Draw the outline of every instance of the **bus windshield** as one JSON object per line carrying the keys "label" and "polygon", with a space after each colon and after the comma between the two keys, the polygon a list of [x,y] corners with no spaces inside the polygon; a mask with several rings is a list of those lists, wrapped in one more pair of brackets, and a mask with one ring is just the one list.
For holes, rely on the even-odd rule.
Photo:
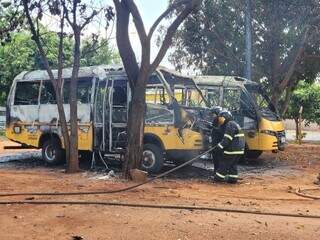
{"label": "bus windshield", "polygon": [[263,117],[269,120],[278,121],[280,118],[276,109],[267,95],[260,86],[245,86],[252,97],[258,108],[262,116]]}

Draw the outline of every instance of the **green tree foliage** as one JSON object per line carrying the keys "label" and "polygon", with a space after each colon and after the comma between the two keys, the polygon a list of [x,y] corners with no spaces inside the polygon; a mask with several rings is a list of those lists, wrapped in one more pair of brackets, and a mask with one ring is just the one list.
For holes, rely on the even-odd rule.
{"label": "green tree foliage", "polygon": [[[279,101],[285,94],[286,89],[293,90],[299,79],[313,80],[319,71],[319,58],[312,58],[319,55],[319,36],[314,25],[318,24],[319,2],[312,0],[305,1],[295,0],[256,0],[252,2],[253,51],[252,55],[253,79],[264,83],[270,91],[273,102],[277,105]],[[203,74],[224,75],[236,75],[243,76],[245,65],[245,1],[231,0],[204,0],[201,9],[188,18],[178,33],[174,45],[175,51],[171,54],[170,59],[177,69],[193,67],[200,70]],[[294,71],[290,72],[293,66]]]}
{"label": "green tree foliage", "polygon": [[[0,47],[0,105],[4,105],[11,85],[13,80],[16,75],[23,71],[28,71],[38,69],[44,69],[40,56],[34,42],[31,38],[29,31],[22,31],[18,33],[11,34],[10,41],[4,42]],[[83,66],[104,64],[115,63],[119,63],[119,55],[110,47],[105,39],[98,39],[98,43],[90,37],[83,40],[82,52],[84,53],[81,59],[81,65]],[[57,68],[58,62],[58,38],[56,32],[44,32],[42,37],[49,62],[53,68]],[[65,37],[64,44],[64,59],[66,68],[72,66],[72,48],[73,44],[71,40]]]}
{"label": "green tree foliage", "polygon": [[10,1],[0,1],[0,43],[2,44],[11,40],[11,36],[10,32],[15,31],[19,31],[22,26],[24,25],[23,22],[23,15],[20,10],[17,9],[13,6],[12,6]]}
{"label": "green tree foliage", "polygon": [[89,39],[85,39],[82,44],[82,48],[81,65],[84,66],[88,66],[104,64],[117,64],[121,62],[119,54],[111,47],[106,39],[98,38],[94,36],[93,37]]}
{"label": "green tree foliage", "polygon": [[293,93],[290,102],[286,116],[288,118],[297,120],[299,117],[299,111],[301,106],[303,106],[303,111],[302,116],[307,125],[312,122],[320,124],[320,85],[315,83],[311,84],[305,82],[301,82]]}
{"label": "green tree foliage", "polygon": [[205,0],[202,4],[201,10],[193,14],[187,19],[178,33],[175,42],[176,51],[169,58],[179,70],[184,67],[192,66],[200,69],[203,74],[232,75],[241,75],[244,61],[243,46],[244,48],[244,17],[242,12],[243,8],[241,1],[232,0],[228,1],[221,1]]}
{"label": "green tree foliage", "polygon": [[7,94],[8,93],[13,79],[18,73],[27,70],[35,69],[35,59],[34,55],[35,51],[35,47],[29,35],[25,33],[20,33],[13,35],[11,41],[1,46],[0,47],[0,105],[3,105],[6,100]]}

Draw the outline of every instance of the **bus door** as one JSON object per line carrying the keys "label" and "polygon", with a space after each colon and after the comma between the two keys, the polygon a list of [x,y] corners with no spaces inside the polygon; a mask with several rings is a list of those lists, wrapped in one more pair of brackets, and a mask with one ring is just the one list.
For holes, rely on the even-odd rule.
{"label": "bus door", "polygon": [[107,102],[107,98],[109,90],[109,85],[108,83],[109,79],[107,79],[103,81],[98,81],[96,88],[95,94],[94,109],[94,142],[94,149],[102,151],[106,151],[107,147],[106,136],[106,115],[107,105],[106,107]]}
{"label": "bus door", "polygon": [[106,134],[107,133],[109,150],[110,152],[123,150],[126,146],[127,142],[127,127],[128,105],[128,91],[127,80],[124,78],[111,78],[111,85],[110,90],[108,96],[107,113],[105,116],[107,124]]}

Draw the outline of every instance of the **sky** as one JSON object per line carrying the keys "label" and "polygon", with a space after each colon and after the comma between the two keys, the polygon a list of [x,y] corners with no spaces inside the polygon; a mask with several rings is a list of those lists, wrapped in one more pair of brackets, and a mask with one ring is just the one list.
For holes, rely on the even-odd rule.
{"label": "sky", "polygon": [[[141,15],[147,32],[148,32],[153,23],[166,9],[168,5],[169,0],[134,0],[139,10]],[[114,27],[110,26],[107,32],[105,31],[103,23],[96,21],[87,27],[84,31],[84,35],[89,36],[93,33],[99,34],[103,36],[109,38],[111,47],[117,49],[116,39],[115,33],[116,35],[115,23]],[[133,23],[131,19],[129,31],[130,35],[130,39],[138,61],[142,60],[141,59],[141,48],[138,36]],[[43,24],[53,31],[59,31],[59,20],[52,18],[49,14],[45,14],[45,16],[43,20]],[[83,0],[90,6],[94,6],[96,7],[109,5],[114,6],[112,0]],[[151,61],[155,57],[158,50],[158,48],[155,41],[157,36],[157,31],[156,31],[152,40],[151,49]],[[161,65],[171,68],[173,68],[172,64],[168,60],[166,55],[163,61],[162,61]]]}

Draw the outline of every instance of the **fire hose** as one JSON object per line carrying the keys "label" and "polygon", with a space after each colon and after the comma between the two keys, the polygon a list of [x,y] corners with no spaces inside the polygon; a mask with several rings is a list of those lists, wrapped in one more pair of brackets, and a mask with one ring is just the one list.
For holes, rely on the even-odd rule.
{"label": "fire hose", "polygon": [[59,196],[63,195],[67,196],[74,195],[91,195],[106,194],[110,194],[123,192],[131,190],[154,181],[168,175],[169,174],[178,170],[192,163],[203,156],[204,156],[209,153],[217,147],[215,146],[195,157],[188,161],[176,167],[156,176],[149,179],[145,181],[125,188],[112,190],[100,191],[77,192],[29,192],[13,193],[0,193],[0,197],[19,196]]}
{"label": "fire hose", "polygon": [[214,207],[196,206],[192,206],[182,205],[183,206],[175,205],[148,204],[130,203],[121,202],[91,201],[0,201],[0,205],[20,204],[39,205],[92,205],[115,206],[123,207],[140,208],[163,209],[172,210],[180,210],[201,211],[222,212],[243,214],[262,215],[267,216],[290,217],[297,218],[301,218],[320,219],[320,216],[316,215],[294,214],[290,213],[272,212],[266,212],[250,210],[235,209],[231,209]]}
{"label": "fire hose", "polygon": [[316,200],[320,200],[320,196],[314,195],[312,195],[305,192],[309,191],[313,191],[320,190],[319,186],[318,188],[310,188],[304,189],[298,188],[295,192],[296,195],[303,197],[312,199]]}
{"label": "fire hose", "polygon": [[[152,204],[146,204],[118,202],[96,201],[37,201],[23,200],[21,201],[13,200],[11,201],[0,201],[0,205],[8,205],[12,204],[19,205],[23,204],[36,205],[93,205],[114,206],[118,206],[136,208],[168,209],[185,210],[209,211],[218,212],[223,212],[245,214],[271,216],[286,217],[303,218],[320,219],[320,216],[316,215],[295,214],[291,213],[271,212],[266,212],[250,210],[234,209],[230,209],[214,207],[196,206],[188,206]],[[21,196],[62,196],[87,195],[110,194],[123,192],[131,190],[161,178],[185,166],[190,164],[196,160],[209,153],[217,147],[215,146],[195,157],[188,161],[176,167],[161,174],[151,178],[141,183],[136,184],[125,188],[113,190],[105,191],[72,192],[41,192],[1,193],[0,197]]]}

